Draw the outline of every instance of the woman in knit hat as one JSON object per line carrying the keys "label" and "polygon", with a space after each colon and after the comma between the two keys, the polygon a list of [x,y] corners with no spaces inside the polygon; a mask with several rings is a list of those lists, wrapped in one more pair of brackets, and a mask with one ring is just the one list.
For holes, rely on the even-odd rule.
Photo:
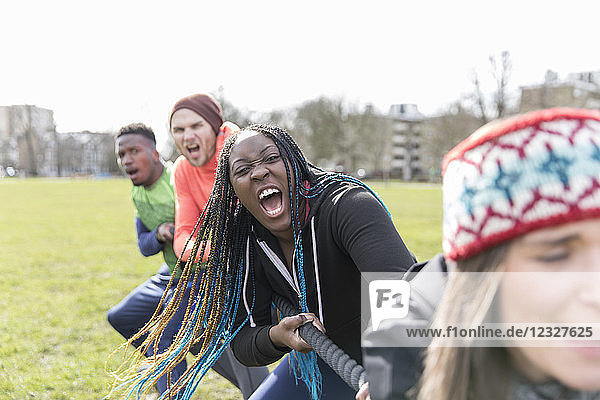
{"label": "woman in knit hat", "polygon": [[[473,337],[470,342],[449,343],[447,338],[434,338],[427,352],[418,398],[423,400],[510,399],[600,399],[600,112],[572,109],[549,109],[526,114],[484,126],[448,153],[443,162],[444,223],[443,228],[443,252],[450,272],[445,292],[434,318],[433,327],[466,329],[497,322],[529,327],[529,337],[518,339],[500,339],[493,344],[478,345]],[[537,329],[537,337],[531,334],[531,328]]]}

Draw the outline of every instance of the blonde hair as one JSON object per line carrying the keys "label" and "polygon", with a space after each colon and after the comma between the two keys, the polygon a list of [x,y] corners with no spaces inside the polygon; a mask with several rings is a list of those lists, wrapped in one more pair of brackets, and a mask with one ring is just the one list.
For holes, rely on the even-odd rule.
{"label": "blonde hair", "polygon": [[[509,374],[508,357],[505,349],[500,347],[451,347],[443,343],[444,338],[435,338],[426,351],[423,374],[419,383],[417,396],[417,400],[456,400],[505,399]],[[493,302],[500,283],[501,274],[477,274],[476,278],[463,272],[499,272],[510,243],[506,242],[470,258],[457,262],[457,272],[449,274],[447,286],[433,321],[432,328],[438,328],[450,326],[471,326],[483,323],[491,311]]]}

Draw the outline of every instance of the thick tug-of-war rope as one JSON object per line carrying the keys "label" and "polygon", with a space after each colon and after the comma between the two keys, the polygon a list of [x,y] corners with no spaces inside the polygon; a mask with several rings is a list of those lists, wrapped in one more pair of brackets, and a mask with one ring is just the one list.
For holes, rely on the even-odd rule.
{"label": "thick tug-of-war rope", "polygon": [[[344,382],[357,391],[366,381],[366,373],[365,369],[341,349],[322,332],[309,322],[297,328],[301,338],[305,340],[315,351],[344,381]],[[273,298],[273,302],[283,315],[288,316],[293,316],[299,314],[299,311],[294,307],[284,298],[274,293]]]}

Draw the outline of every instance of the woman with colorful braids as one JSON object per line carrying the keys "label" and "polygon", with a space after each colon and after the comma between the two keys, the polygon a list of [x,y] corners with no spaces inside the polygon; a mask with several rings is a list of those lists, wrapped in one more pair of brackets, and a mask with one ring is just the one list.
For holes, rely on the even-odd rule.
{"label": "woman with colorful braids", "polygon": [[[147,391],[157,377],[165,373],[184,356],[192,344],[198,351],[198,357],[171,390],[174,399],[189,399],[202,377],[229,343],[237,358],[245,365],[265,365],[275,362],[290,352],[253,395],[251,399],[352,399],[355,394],[312,350],[297,334],[297,327],[308,322],[313,323],[355,360],[361,361],[360,337],[361,321],[361,272],[404,271],[415,261],[397,232],[385,207],[373,192],[360,181],[345,175],[323,171],[309,163],[286,131],[274,126],[252,125],[228,139],[221,154],[214,188],[208,204],[196,228],[198,237],[189,260],[207,258],[202,278],[188,261],[178,284],[177,293],[189,287],[198,294],[188,308],[182,329],[168,352],[158,355],[136,376],[123,383],[128,398]],[[273,318],[272,294],[280,294],[301,311],[298,315],[277,320]],[[169,304],[154,324],[147,343],[158,338],[173,309],[179,306],[176,301]]]}

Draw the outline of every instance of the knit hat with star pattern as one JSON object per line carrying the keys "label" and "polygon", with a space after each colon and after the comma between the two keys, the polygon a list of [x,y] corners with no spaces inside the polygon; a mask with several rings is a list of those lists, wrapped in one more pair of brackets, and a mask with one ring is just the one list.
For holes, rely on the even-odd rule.
{"label": "knit hat with star pattern", "polygon": [[534,230],[584,219],[600,217],[600,112],[591,110],[562,108],[556,108],[536,111],[487,124],[480,128],[450,151],[443,160],[443,251],[446,259],[455,261],[468,258],[499,243]]}

